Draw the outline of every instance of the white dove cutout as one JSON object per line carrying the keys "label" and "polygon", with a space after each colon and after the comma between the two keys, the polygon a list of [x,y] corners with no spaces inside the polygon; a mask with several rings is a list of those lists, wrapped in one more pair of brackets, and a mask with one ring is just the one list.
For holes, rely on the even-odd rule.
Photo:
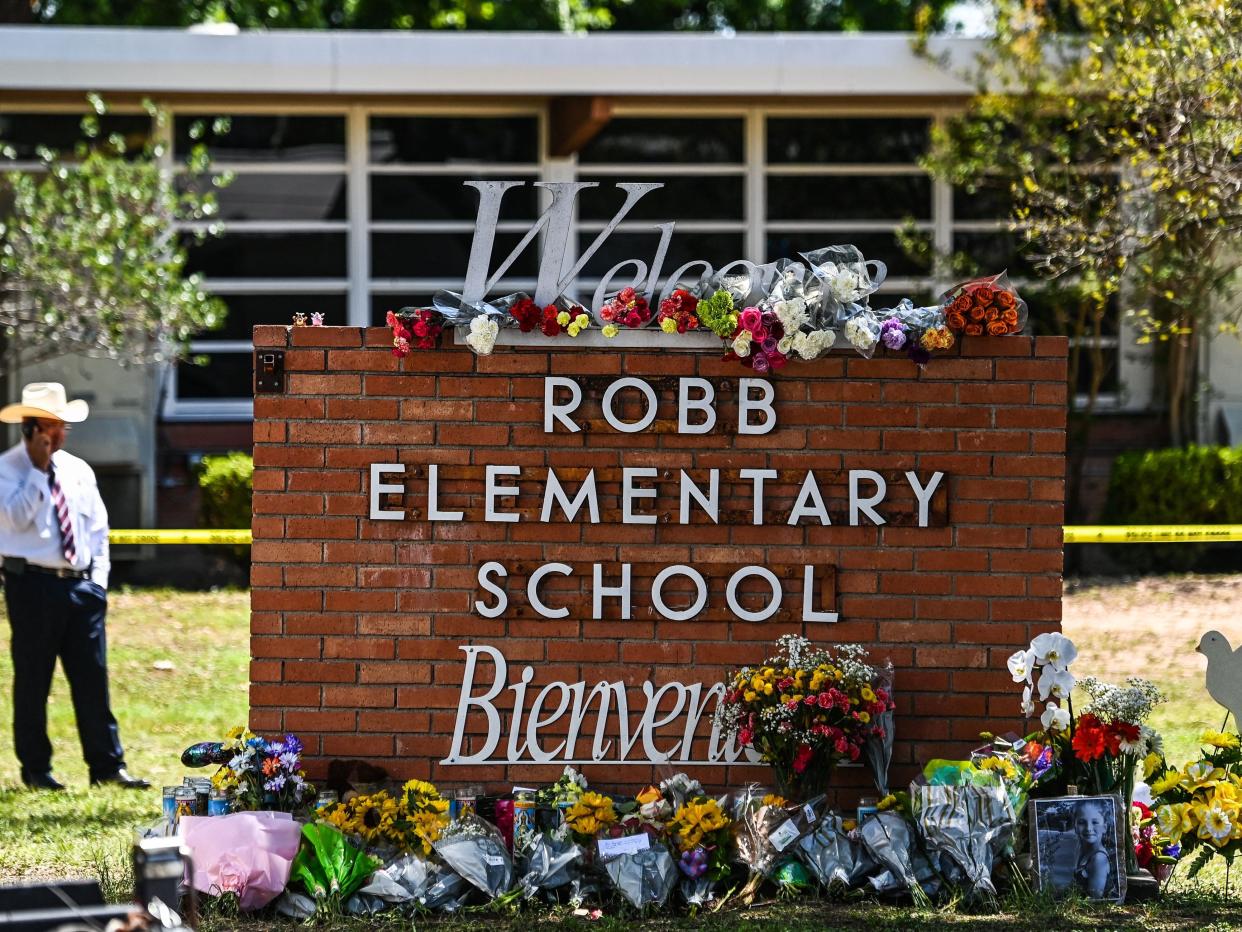
{"label": "white dove cutout", "polygon": [[1196,650],[1207,658],[1206,688],[1211,698],[1227,709],[1228,713],[1233,715],[1236,727],[1242,727],[1242,647],[1235,651],[1222,633],[1214,630],[1204,634]]}

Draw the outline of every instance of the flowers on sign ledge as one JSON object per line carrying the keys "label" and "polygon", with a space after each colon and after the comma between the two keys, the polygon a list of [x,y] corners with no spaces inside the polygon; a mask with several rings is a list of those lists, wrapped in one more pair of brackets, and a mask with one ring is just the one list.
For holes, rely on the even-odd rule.
{"label": "flowers on sign ledge", "polygon": [[403,309],[399,312],[387,311],[386,322],[393,332],[393,356],[406,357],[414,348],[427,350],[436,348],[440,336],[443,330],[443,324],[439,315],[432,309]]}
{"label": "flowers on sign ledge", "polygon": [[602,306],[598,313],[599,318],[607,324],[613,324],[630,328],[644,327],[651,319],[651,309],[646,297],[637,293],[633,287],[624,288],[613,298]]}
{"label": "flowers on sign ledge", "polygon": [[699,320],[697,316],[698,298],[685,289],[677,288],[659,304],[658,323],[662,331],[670,334],[675,333],[682,334],[700,328]]}

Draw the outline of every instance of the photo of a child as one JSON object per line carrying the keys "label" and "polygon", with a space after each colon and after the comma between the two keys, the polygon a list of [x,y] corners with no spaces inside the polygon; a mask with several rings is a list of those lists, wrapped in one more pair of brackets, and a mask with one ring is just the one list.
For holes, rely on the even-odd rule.
{"label": "photo of a child", "polygon": [[1120,799],[1112,796],[1033,799],[1030,804],[1031,842],[1038,888],[1062,895],[1075,891],[1088,899],[1122,902],[1125,894],[1124,850],[1121,844],[1123,829]]}

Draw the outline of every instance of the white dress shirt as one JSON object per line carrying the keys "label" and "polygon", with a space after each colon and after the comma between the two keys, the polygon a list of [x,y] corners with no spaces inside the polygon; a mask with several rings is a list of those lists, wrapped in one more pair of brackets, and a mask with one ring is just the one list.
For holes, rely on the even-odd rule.
{"label": "white dress shirt", "polygon": [[99,493],[94,472],[85,461],[63,450],[53,453],[51,461],[68,507],[76,550],[76,559],[72,565],[65,559],[59,523],[51,497],[48,474],[34,467],[24,444],[20,443],[0,455],[0,555],[24,558],[31,564],[52,568],[91,569],[91,579],[106,589],[110,568],[107,512]]}

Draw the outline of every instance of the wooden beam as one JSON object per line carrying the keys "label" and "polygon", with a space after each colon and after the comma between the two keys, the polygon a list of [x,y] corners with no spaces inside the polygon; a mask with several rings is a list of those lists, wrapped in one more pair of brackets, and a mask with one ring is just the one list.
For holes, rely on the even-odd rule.
{"label": "wooden beam", "polygon": [[554,157],[566,157],[577,153],[598,134],[612,118],[612,102],[609,98],[597,96],[566,96],[551,99],[549,110],[549,154]]}

